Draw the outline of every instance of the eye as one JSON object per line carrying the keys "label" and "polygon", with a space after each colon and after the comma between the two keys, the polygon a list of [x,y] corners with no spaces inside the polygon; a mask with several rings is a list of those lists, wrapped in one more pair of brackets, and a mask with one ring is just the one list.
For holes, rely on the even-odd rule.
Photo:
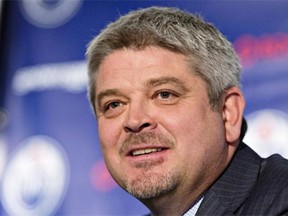
{"label": "eye", "polygon": [[112,101],[107,101],[107,102],[102,105],[104,106],[100,106],[99,115],[99,116],[103,115],[104,116],[107,118],[114,118],[121,114],[124,110],[124,106],[126,103],[120,100],[110,100]]}
{"label": "eye", "polygon": [[166,91],[160,91],[155,94],[155,98],[161,99],[164,100],[172,99],[172,98],[177,96],[176,94],[170,91],[164,90]]}
{"label": "eye", "polygon": [[159,95],[160,98],[164,99],[168,99],[172,94],[171,92],[160,92]]}
{"label": "eye", "polygon": [[117,101],[112,101],[114,102],[110,102],[106,104],[104,110],[105,112],[109,110],[113,110],[123,105],[121,102]]}

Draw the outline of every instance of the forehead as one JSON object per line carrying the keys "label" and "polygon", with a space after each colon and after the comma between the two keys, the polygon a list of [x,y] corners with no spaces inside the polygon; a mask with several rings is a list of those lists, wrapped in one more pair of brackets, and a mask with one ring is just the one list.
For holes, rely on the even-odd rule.
{"label": "forehead", "polygon": [[123,49],[115,51],[106,57],[100,65],[97,74],[96,84],[97,90],[102,87],[108,84],[113,85],[117,84],[121,84],[120,81],[126,80],[131,82],[148,79],[152,79],[156,76],[175,76],[177,77],[186,76],[188,73],[191,74],[191,70],[189,66],[187,57],[181,54],[175,53],[165,49],[156,47],[146,47],[145,49],[141,50]]}

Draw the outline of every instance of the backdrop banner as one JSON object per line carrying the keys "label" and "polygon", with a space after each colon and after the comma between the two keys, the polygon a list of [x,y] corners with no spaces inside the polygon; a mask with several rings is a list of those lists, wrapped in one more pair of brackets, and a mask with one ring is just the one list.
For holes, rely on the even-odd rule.
{"label": "backdrop banner", "polygon": [[128,11],[149,6],[172,6],[198,13],[221,30],[234,45],[243,65],[243,89],[247,102],[245,113],[249,126],[245,141],[262,156],[266,157],[273,153],[278,153],[288,158],[288,15],[288,1],[152,1],[100,0],[102,1],[82,0],[25,0],[11,1],[4,1],[4,12],[1,49],[1,96],[5,91],[5,97],[1,98],[3,106],[0,111],[0,154],[1,206],[0,215],[19,215],[23,216],[48,215],[74,216],[91,215],[143,215],[150,212],[147,208],[116,185],[107,170],[103,161],[97,131],[97,124],[86,95],[87,77],[85,54],[87,44],[106,25]]}

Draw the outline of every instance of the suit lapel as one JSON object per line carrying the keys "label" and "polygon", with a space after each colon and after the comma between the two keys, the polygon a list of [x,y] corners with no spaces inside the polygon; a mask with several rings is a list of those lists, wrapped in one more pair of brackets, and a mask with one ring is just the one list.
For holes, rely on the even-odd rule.
{"label": "suit lapel", "polygon": [[260,169],[261,162],[261,158],[253,151],[247,146],[243,143],[241,143],[238,148],[231,162],[228,167],[215,183],[211,187],[204,195],[204,199],[196,215],[233,215],[245,200],[249,194],[256,182]]}

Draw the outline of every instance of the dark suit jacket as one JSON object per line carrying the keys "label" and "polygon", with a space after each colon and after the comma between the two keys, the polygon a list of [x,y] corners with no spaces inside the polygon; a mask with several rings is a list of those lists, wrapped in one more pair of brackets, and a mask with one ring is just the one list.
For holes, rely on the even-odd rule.
{"label": "dark suit jacket", "polygon": [[241,143],[233,159],[227,169],[211,187],[206,191],[204,199],[199,208],[196,215],[209,215],[207,216],[222,215],[226,216],[233,215],[288,215],[288,161],[278,155],[274,155],[266,159],[260,158],[253,150],[243,143]]}

